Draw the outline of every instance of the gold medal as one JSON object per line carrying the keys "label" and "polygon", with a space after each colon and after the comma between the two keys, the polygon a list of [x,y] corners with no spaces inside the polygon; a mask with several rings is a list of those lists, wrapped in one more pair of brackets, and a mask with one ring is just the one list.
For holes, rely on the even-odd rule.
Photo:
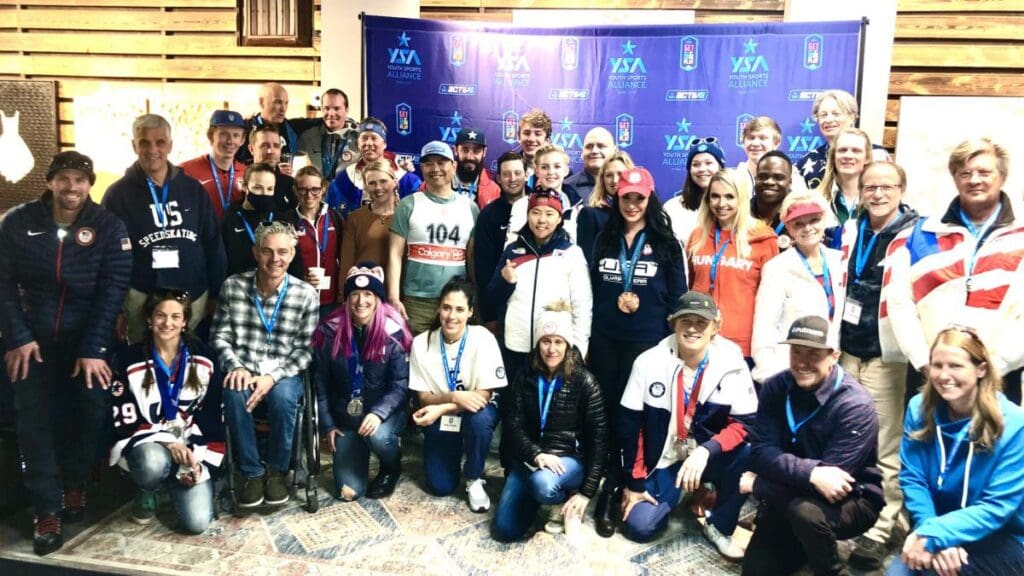
{"label": "gold medal", "polygon": [[361,398],[357,397],[351,399],[347,406],[347,412],[350,416],[354,417],[358,417],[362,415],[363,411],[363,403]]}
{"label": "gold medal", "polygon": [[639,298],[637,294],[632,292],[622,292],[618,298],[618,307],[624,314],[631,314],[636,312],[639,307]]}

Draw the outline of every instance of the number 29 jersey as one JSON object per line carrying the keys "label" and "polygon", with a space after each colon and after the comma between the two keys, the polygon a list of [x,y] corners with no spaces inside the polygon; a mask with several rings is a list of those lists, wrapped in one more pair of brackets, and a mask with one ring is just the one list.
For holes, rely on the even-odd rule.
{"label": "number 29 jersey", "polygon": [[402,278],[402,289],[404,294],[415,297],[436,298],[445,283],[454,276],[466,274],[466,259],[467,249],[479,210],[473,202],[463,195],[455,193],[444,199],[426,192],[420,191],[401,200],[395,212],[390,231],[405,238],[407,262]]}

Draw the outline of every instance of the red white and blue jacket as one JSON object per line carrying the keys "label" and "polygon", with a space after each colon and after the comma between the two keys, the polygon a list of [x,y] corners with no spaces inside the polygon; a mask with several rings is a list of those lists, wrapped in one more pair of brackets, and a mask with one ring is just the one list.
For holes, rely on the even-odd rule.
{"label": "red white and blue jacket", "polygon": [[[930,346],[938,332],[952,324],[974,327],[992,354],[996,372],[1004,374],[1024,365],[1024,347],[1016,340],[1024,329],[1024,222],[1016,222],[1009,198],[1003,192],[1001,210],[994,223],[979,239],[975,239],[961,219],[959,199],[954,199],[943,216],[922,219],[913,227],[903,230],[890,245],[887,253],[879,313],[880,335],[894,334],[899,354],[884,355],[895,348],[882,341],[883,360],[900,361],[904,355],[914,367],[924,366],[928,362]],[[973,259],[973,273],[968,273]]]}
{"label": "red white and blue jacket", "polygon": [[134,446],[151,442],[174,442],[181,438],[204,467],[199,482],[210,479],[210,472],[220,467],[225,449],[221,407],[221,374],[214,361],[215,357],[206,345],[193,341],[188,343],[190,371],[193,363],[201,385],[198,391],[184,386],[180,390],[177,420],[167,421],[163,416],[161,396],[155,381],[147,391],[142,387],[146,372],[154,369],[148,348],[142,343],[119,349],[113,363],[114,379],[110,387],[113,421],[116,441],[110,453],[109,464],[128,470],[126,456]]}
{"label": "red white and blue jacket", "polygon": [[[631,490],[643,491],[646,478],[654,472],[664,453],[671,434],[672,412],[676,409],[677,377],[684,364],[679,357],[675,333],[671,334],[636,359],[620,403],[620,439],[622,447],[622,466],[626,484]],[[708,348],[708,363],[705,369],[689,435],[700,445],[708,449],[712,457],[734,450],[746,442],[748,430],[756,416],[758,401],[749,370],[739,347],[724,337],[715,336]]]}

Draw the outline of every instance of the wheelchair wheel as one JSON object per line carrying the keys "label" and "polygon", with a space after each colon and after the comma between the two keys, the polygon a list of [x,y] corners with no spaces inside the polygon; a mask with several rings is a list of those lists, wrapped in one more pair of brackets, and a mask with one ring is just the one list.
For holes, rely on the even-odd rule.
{"label": "wheelchair wheel", "polygon": [[316,513],[319,508],[318,490],[315,481],[312,477],[306,488],[306,511],[309,513]]}

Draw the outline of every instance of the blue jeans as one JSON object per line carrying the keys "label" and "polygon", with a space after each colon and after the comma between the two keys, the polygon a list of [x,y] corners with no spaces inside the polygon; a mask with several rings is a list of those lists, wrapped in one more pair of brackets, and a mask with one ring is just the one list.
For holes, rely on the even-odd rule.
{"label": "blue jeans", "polygon": [[207,529],[213,517],[213,483],[212,479],[190,487],[186,487],[177,481],[178,465],[172,460],[170,451],[161,444],[153,442],[141,444],[131,449],[126,457],[132,479],[142,491],[155,491],[165,484],[169,492],[180,527],[185,533],[200,534]]}
{"label": "blue jeans", "polygon": [[333,470],[336,489],[340,492],[343,486],[347,486],[355,492],[354,500],[360,498],[365,492],[368,480],[370,452],[376,455],[379,461],[381,471],[395,471],[400,468],[401,454],[400,435],[405,425],[406,414],[403,409],[393,413],[391,417],[383,421],[375,433],[368,437],[360,436],[355,430],[345,431],[340,435],[335,437],[335,452],[333,462]]}
{"label": "blue jeans", "polygon": [[[979,541],[963,545],[968,554],[968,564],[963,566],[960,572],[960,576],[983,576],[1024,573],[1024,546],[1012,535],[1002,532],[996,532]],[[885,575],[890,576],[932,576],[937,573],[932,570],[914,571],[901,562],[897,554]]]}
{"label": "blue jeans", "polygon": [[498,409],[493,403],[489,403],[477,413],[464,412],[460,414],[462,420],[460,432],[444,432],[440,430],[440,418],[431,425],[424,428],[424,457],[425,483],[429,492],[437,496],[447,496],[454,493],[460,481],[460,467],[464,453],[466,458],[462,473],[467,480],[473,480],[481,477],[495,427],[499,419]]}
{"label": "blue jeans", "polygon": [[559,458],[566,470],[561,476],[545,469],[531,470],[521,463],[514,466],[507,478],[495,515],[494,532],[497,539],[507,541],[521,539],[534,520],[540,505],[557,504],[567,501],[571,491],[578,489],[582,485],[584,477],[584,466],[578,459],[564,456]]}
{"label": "blue jeans", "polygon": [[[740,511],[747,497],[739,492],[739,478],[746,469],[751,445],[745,443],[732,451],[710,458],[701,478],[702,482],[710,482],[715,485],[717,494],[715,509],[706,512],[707,520],[723,535],[730,536],[734,532]],[[670,467],[656,470],[646,482],[646,491],[660,503],[656,506],[645,501],[635,505],[623,523],[623,533],[627,538],[639,542],[650,541],[666,528],[669,514],[676,508],[682,495],[682,489],[676,486],[676,479],[683,462],[679,462]]]}
{"label": "blue jeans", "polygon": [[[293,440],[299,400],[303,394],[303,385],[301,377],[295,376],[282,379],[275,384],[260,403],[265,404],[270,425],[270,436],[268,445],[267,464],[272,471],[287,472],[290,467]],[[261,477],[264,473],[264,468],[261,462],[256,439],[252,414],[246,410],[245,405],[252,393],[251,390],[232,390],[225,388],[223,392],[224,415],[234,446],[234,450],[241,473],[247,478]]]}

